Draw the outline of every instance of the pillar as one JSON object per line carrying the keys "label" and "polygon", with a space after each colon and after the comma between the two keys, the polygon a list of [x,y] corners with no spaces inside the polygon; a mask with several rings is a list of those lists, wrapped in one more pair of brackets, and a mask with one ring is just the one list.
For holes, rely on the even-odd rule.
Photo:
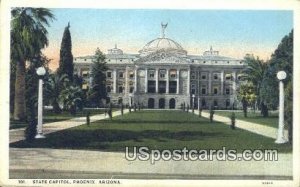
{"label": "pillar", "polygon": [[113,71],[113,93],[117,93],[117,72],[115,68]]}
{"label": "pillar", "polygon": [[137,79],[138,73],[138,67],[135,67],[135,74],[134,72],[135,80],[135,85],[134,92],[137,93],[138,89],[137,90],[138,85],[137,80],[138,82],[138,77]]}
{"label": "pillar", "polygon": [[179,84],[180,80],[180,69],[177,69],[177,85],[176,94],[177,94],[181,93],[179,92],[180,88],[180,82]]}
{"label": "pillar", "polygon": [[210,71],[208,75],[208,95],[211,95],[211,91],[212,79],[212,72]]}
{"label": "pillar", "polygon": [[166,69],[166,94],[169,94],[169,69]]}
{"label": "pillar", "polygon": [[145,68],[145,93],[147,93],[148,85],[148,70],[149,69]]}
{"label": "pillar", "polygon": [[187,95],[190,95],[190,69],[189,67],[187,74],[188,75],[187,82]]}
{"label": "pillar", "polygon": [[224,91],[224,70],[222,70],[221,73],[221,87],[220,90],[221,88],[220,94],[223,95]]}
{"label": "pillar", "polygon": [[158,93],[158,86],[159,74],[159,70],[160,69],[156,68],[156,93]]}

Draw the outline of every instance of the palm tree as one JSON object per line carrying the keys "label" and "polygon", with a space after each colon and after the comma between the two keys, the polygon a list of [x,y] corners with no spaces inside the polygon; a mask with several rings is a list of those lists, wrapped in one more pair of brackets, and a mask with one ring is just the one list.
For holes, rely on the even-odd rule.
{"label": "palm tree", "polygon": [[12,16],[11,23],[11,59],[16,62],[15,92],[14,99],[14,120],[21,120],[25,118],[25,87],[26,61],[29,61],[37,55],[41,53],[41,49],[42,49],[48,45],[47,32],[46,26],[50,26],[48,21],[54,19],[54,15],[52,14],[50,10],[43,8],[25,8],[13,8],[11,12]]}
{"label": "palm tree", "polygon": [[257,103],[261,104],[260,97],[260,92],[263,80],[264,80],[266,71],[267,71],[268,65],[269,64],[258,58],[256,59],[252,56],[248,56],[244,59],[247,63],[247,67],[244,72],[245,74],[245,79],[253,84],[253,85],[255,89],[255,93],[258,97],[257,98]]}
{"label": "palm tree", "polygon": [[76,109],[79,104],[82,100],[82,91],[80,87],[71,85],[61,91],[59,98],[60,103],[63,103],[65,109],[69,110],[71,114],[75,115],[76,113]]}
{"label": "palm tree", "polygon": [[57,73],[56,74],[52,74],[50,75],[48,80],[46,81],[45,82],[45,94],[47,99],[49,100],[53,107],[53,111],[56,113],[60,113],[61,111],[61,109],[59,105],[59,98],[60,94],[67,86],[69,82],[68,76],[65,74],[61,75]]}

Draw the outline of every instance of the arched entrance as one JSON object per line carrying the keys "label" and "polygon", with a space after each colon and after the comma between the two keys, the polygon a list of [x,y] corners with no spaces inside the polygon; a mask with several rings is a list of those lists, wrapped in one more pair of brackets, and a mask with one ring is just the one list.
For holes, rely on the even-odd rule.
{"label": "arched entrance", "polygon": [[165,107],[165,99],[164,98],[160,98],[159,101],[159,107],[160,109],[164,109]]}
{"label": "arched entrance", "polygon": [[171,109],[175,109],[176,103],[175,99],[173,98],[172,97],[169,101],[169,108]]}
{"label": "arched entrance", "polygon": [[154,108],[154,104],[155,102],[154,98],[149,98],[148,101],[148,108],[153,109]]}

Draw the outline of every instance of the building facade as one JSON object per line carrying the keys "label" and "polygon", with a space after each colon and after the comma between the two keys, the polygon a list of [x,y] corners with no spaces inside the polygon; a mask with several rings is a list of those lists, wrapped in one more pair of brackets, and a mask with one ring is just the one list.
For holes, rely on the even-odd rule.
{"label": "building facade", "polygon": [[[110,102],[116,105],[122,103],[126,105],[141,105],[147,108],[156,108],[167,109],[180,108],[183,104],[196,107],[208,108],[212,106],[217,109],[228,109],[238,105],[236,97],[238,87],[242,81],[242,73],[246,65],[243,60],[222,56],[216,51],[212,47],[201,55],[188,55],[179,43],[165,36],[166,25],[162,25],[162,32],[161,36],[149,42],[140,50],[138,54],[126,54],[116,46],[108,51],[106,55],[106,61],[108,68],[106,75],[106,86]],[[84,79],[83,89],[88,89],[91,82],[90,73],[93,60],[93,56],[74,57],[74,72],[83,77]]]}

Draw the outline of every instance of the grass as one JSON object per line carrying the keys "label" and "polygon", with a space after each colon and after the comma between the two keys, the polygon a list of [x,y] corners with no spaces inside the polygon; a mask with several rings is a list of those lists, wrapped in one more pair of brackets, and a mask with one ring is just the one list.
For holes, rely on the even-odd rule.
{"label": "grass", "polygon": [[[86,116],[87,111],[89,111],[91,116],[92,115],[100,114],[104,113],[104,109],[83,109],[83,111],[78,111],[76,115],[75,116],[70,114],[70,112],[66,111],[61,112],[63,113],[57,114],[55,113],[51,110],[44,110],[43,119],[43,123],[47,123],[61,121],[68,120],[72,118],[78,117],[82,117]],[[26,122],[14,120],[12,118],[10,121],[10,129],[13,129],[27,127],[28,125]]]}
{"label": "grass", "polygon": [[84,125],[68,129],[47,135],[47,139],[38,139],[31,143],[24,141],[17,142],[10,145],[12,147],[54,148],[61,149],[74,149],[95,150],[123,152],[126,146],[132,147],[135,146],[147,146],[151,149],[182,149],[185,147],[188,149],[222,149],[223,145],[227,149],[237,149],[239,152],[245,149],[277,149],[281,152],[291,152],[292,148],[291,145],[281,145],[275,144],[273,139],[268,138],[239,129],[232,130],[225,124],[216,122],[210,123],[208,119],[199,117],[193,114],[179,111],[140,111],[113,118],[113,120],[104,120],[92,123],[90,126]]}
{"label": "grass", "polygon": [[[278,126],[278,112],[270,112],[268,117],[264,117],[259,113],[255,113],[251,111],[248,111],[247,116],[249,117],[244,117],[244,113],[240,111],[236,111],[238,112],[235,112],[236,119],[243,120],[245,121],[259,124],[273,127],[277,128]],[[230,117],[232,112],[233,111],[215,111],[215,114],[227,117]]]}

